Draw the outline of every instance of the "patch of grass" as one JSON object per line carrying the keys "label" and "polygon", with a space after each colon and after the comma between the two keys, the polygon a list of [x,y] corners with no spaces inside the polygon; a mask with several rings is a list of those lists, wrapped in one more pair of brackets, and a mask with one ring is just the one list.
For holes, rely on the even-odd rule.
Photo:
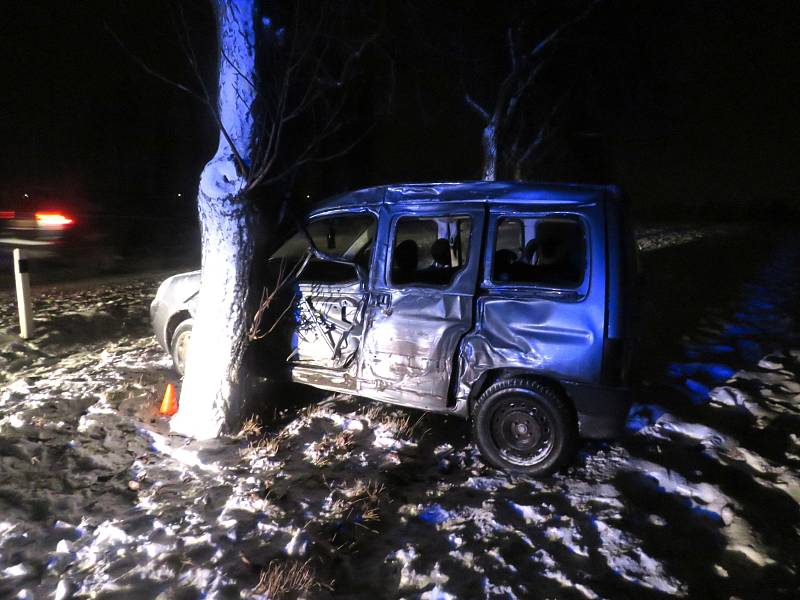
{"label": "patch of grass", "polygon": [[290,436],[284,431],[279,434],[271,437],[265,436],[255,441],[251,441],[247,447],[239,449],[239,456],[244,459],[249,459],[259,457],[267,456],[271,457],[276,455],[280,448],[282,442]]}
{"label": "patch of grass", "polygon": [[379,424],[395,433],[398,439],[409,440],[412,438],[416,429],[424,417],[424,412],[418,419],[413,420],[411,414],[392,409],[377,404],[367,409],[363,414],[368,421],[373,424]]}
{"label": "patch of grass", "polygon": [[381,422],[384,416],[384,411],[383,406],[379,404],[373,403],[367,410],[363,413],[365,418],[370,422]]}
{"label": "patch of grass", "polygon": [[[375,523],[381,520],[380,505],[386,490],[385,485],[376,481],[365,482],[359,479],[351,488],[342,490],[343,496],[343,503],[347,507],[348,517],[352,515],[360,516],[360,522],[367,523]],[[359,522],[358,517],[355,522]]]}
{"label": "patch of grass", "polygon": [[349,453],[355,444],[353,432],[348,430],[344,430],[334,435],[327,434],[320,440],[314,443],[309,447],[310,461],[315,467],[323,467],[329,465],[335,457]]}
{"label": "patch of grass", "polygon": [[353,432],[349,430],[343,430],[333,437],[332,442],[332,447],[335,452],[340,453],[345,453],[350,451],[353,447],[355,443],[353,437]]}
{"label": "patch of grass", "polygon": [[291,560],[273,560],[261,573],[258,583],[254,589],[255,593],[265,594],[270,598],[278,599],[305,593],[324,588],[332,589],[330,585],[320,581],[313,570],[309,565],[310,561],[302,562]]}
{"label": "patch of grass", "polygon": [[323,418],[330,414],[332,404],[330,398],[325,400],[310,403],[304,408],[297,412],[299,415],[308,419],[309,420],[316,418]]}
{"label": "patch of grass", "polygon": [[254,415],[244,421],[239,432],[235,437],[238,439],[257,437],[262,434],[262,428],[260,420],[258,416]]}

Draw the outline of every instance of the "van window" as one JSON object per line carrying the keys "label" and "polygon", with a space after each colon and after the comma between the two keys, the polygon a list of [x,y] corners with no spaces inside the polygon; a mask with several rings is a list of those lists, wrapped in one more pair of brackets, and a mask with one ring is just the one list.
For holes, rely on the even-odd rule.
{"label": "van window", "polygon": [[575,288],[583,282],[586,268],[586,241],[583,225],[575,218],[514,218],[499,218],[493,259],[492,281],[499,283],[509,283],[541,285],[546,287]]}
{"label": "van window", "polygon": [[465,266],[468,256],[471,226],[471,218],[464,216],[426,218],[406,217],[399,219],[396,228],[392,254],[391,283],[405,285],[411,284],[449,285],[457,273]]}
{"label": "van window", "polygon": [[[368,212],[358,214],[331,216],[315,220],[307,225],[306,229],[318,250],[333,257],[342,258],[359,264],[365,272],[369,272],[376,227],[376,218]],[[316,258],[312,258],[298,279],[302,282],[335,283],[343,283],[356,280],[357,274],[352,266]],[[309,247],[308,240],[304,232],[299,231],[282,245],[270,259],[270,263],[283,261],[290,266],[303,258]]]}

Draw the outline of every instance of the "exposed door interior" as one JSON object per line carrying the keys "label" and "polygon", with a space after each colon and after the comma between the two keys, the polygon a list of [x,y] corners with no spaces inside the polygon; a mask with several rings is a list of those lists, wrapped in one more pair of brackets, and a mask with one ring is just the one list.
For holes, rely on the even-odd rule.
{"label": "exposed door interior", "polygon": [[364,312],[366,293],[366,281],[361,279],[354,265],[307,256],[309,237],[320,251],[331,257],[358,264],[363,275],[369,272],[376,228],[376,218],[371,212],[352,214],[338,214],[317,219],[308,224],[305,232],[299,232],[285,243],[270,259],[273,263],[283,264],[286,272],[295,265],[308,261],[293,286],[292,304],[285,317],[293,322],[292,348],[288,359],[292,365],[313,369],[341,371],[354,367],[363,332]]}

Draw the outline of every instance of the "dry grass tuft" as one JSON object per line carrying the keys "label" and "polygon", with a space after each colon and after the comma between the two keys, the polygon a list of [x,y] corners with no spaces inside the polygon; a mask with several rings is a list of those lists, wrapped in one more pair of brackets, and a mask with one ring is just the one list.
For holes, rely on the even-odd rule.
{"label": "dry grass tuft", "polygon": [[359,479],[350,489],[341,490],[345,497],[344,502],[347,508],[348,514],[359,513],[363,522],[379,522],[381,517],[379,506],[386,490],[385,485],[374,481],[365,482]]}
{"label": "dry grass tuft", "polygon": [[412,415],[396,410],[387,410],[385,406],[375,405],[365,411],[364,416],[370,423],[377,423],[394,432],[399,439],[410,440],[421,421],[424,416],[424,412],[416,421],[412,420]]}
{"label": "dry grass tuft", "polygon": [[312,403],[297,412],[299,415],[308,419],[309,420],[316,418],[325,418],[331,411],[331,403],[327,400]]}
{"label": "dry grass tuft", "polygon": [[266,437],[259,440],[256,444],[256,448],[271,456],[276,454],[280,448],[281,443],[286,437],[282,435],[271,437]]}
{"label": "dry grass tuft", "polygon": [[399,438],[404,439],[409,439],[413,433],[415,427],[419,420],[415,423],[412,424],[411,416],[407,414],[402,414],[394,413],[387,418],[384,422],[385,425],[396,433]]}
{"label": "dry grass tuft", "polygon": [[259,437],[262,433],[262,428],[260,420],[258,416],[254,415],[244,421],[239,432],[235,437],[238,439],[242,439],[252,437]]}
{"label": "dry grass tuft", "polygon": [[376,523],[380,521],[381,517],[378,507],[371,506],[363,510],[361,515],[363,523]]}
{"label": "dry grass tuft", "polygon": [[378,501],[385,491],[385,485],[374,481],[365,482],[362,480],[357,480],[351,488],[343,490],[343,493],[349,498],[356,500],[363,499],[367,499],[374,502]]}
{"label": "dry grass tuft", "polygon": [[325,435],[322,439],[317,442],[312,443],[309,447],[310,461],[315,467],[323,467],[331,464],[334,458],[345,455],[351,451],[355,444],[353,431],[344,430],[334,435]]}
{"label": "dry grass tuft", "polygon": [[378,423],[382,422],[385,417],[387,416],[385,412],[385,408],[382,404],[373,402],[363,413],[365,418],[371,423],[373,422]]}
{"label": "dry grass tuft", "polygon": [[280,448],[282,442],[289,437],[284,430],[280,434],[270,437],[263,437],[255,441],[251,441],[248,447],[239,450],[239,456],[244,459],[248,459],[267,456],[271,457],[276,455]]}
{"label": "dry grass tuft", "polygon": [[353,432],[349,430],[343,430],[335,436],[332,441],[332,447],[335,452],[340,453],[345,453],[350,451],[355,445]]}
{"label": "dry grass tuft", "polygon": [[288,560],[275,560],[270,562],[266,569],[262,571],[259,581],[254,590],[257,594],[265,594],[270,598],[282,598],[287,596],[305,593],[323,588],[331,589],[331,586],[320,581],[309,565],[309,561],[303,562]]}

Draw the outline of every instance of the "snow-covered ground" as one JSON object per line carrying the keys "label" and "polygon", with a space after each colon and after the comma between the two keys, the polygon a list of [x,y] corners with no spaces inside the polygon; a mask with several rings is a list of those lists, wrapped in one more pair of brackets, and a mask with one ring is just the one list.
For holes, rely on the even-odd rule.
{"label": "snow-covered ground", "polygon": [[622,441],[584,445],[573,468],[544,481],[509,476],[482,464],[464,422],[295,387],[272,390],[264,424],[236,438],[197,443],[170,436],[156,409],[166,382],[178,383],[164,352],[152,341],[146,308],[161,275],[36,290],[40,337],[25,343],[14,336],[12,296],[0,295],[0,597],[215,598],[268,597],[271,590],[294,589],[309,597],[380,598],[731,598],[797,597],[800,538],[800,237],[782,232],[651,228],[639,236],[648,289],[642,305],[645,328],[640,352],[642,383]]}

